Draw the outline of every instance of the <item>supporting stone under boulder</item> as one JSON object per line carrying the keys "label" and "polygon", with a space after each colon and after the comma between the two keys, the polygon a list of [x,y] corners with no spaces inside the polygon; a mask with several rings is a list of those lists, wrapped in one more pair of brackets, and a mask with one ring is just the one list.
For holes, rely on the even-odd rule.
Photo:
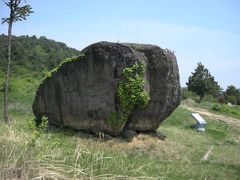
{"label": "supporting stone under boulder", "polygon": [[[157,46],[152,45],[120,43],[101,42],[91,45],[82,50],[82,55],[67,60],[49,74],[49,76],[39,85],[33,105],[33,111],[36,117],[38,124],[43,116],[47,117],[50,125],[67,126],[81,130],[88,130],[96,133],[100,131],[112,135],[118,135],[123,129],[123,128],[139,132],[152,131],[156,130],[166,117],[168,117],[180,103],[180,91],[179,73],[176,58],[174,54],[168,50],[165,50]],[[119,92],[121,86],[125,87],[124,96]],[[129,84],[124,83],[129,83],[133,91],[125,91]],[[129,74],[130,80],[124,74]],[[135,102],[128,102],[128,100],[132,100]],[[147,103],[142,106],[142,102]],[[139,94],[130,94],[132,92]]]}

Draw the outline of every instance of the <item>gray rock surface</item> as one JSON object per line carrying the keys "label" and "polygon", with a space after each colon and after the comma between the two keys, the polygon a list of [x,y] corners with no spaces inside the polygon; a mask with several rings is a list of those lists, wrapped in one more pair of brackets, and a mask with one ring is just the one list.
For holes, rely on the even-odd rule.
{"label": "gray rock surface", "polygon": [[129,141],[133,141],[132,140],[136,135],[137,137],[137,133],[135,131],[124,128],[121,133],[121,136]]}
{"label": "gray rock surface", "polygon": [[[33,105],[33,111],[38,121],[44,116],[48,117],[50,125],[69,126],[75,129],[84,130],[88,130],[96,133],[101,131],[113,135],[118,135],[124,127],[131,130],[143,132],[156,130],[164,119],[170,115],[180,102],[180,90],[179,73],[175,55],[157,46],[152,45],[132,44],[124,44],[105,42],[101,42],[91,45],[82,50],[84,57],[76,61],[65,63],[50,77],[44,80],[37,90],[36,96]],[[132,113],[127,122],[123,124],[120,128],[114,128],[109,125],[106,120],[110,116],[112,112],[117,112],[119,108],[118,99],[117,101],[116,93],[119,83],[122,79],[122,73],[124,68],[129,67],[140,62],[144,62],[147,66],[147,70],[145,76],[145,89],[150,95],[150,101],[146,108],[137,109]]]}

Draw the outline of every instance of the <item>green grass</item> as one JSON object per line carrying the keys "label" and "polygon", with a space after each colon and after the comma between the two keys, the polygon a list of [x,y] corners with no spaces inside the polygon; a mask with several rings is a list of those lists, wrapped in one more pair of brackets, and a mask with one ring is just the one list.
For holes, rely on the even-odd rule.
{"label": "green grass", "polygon": [[[79,132],[68,129],[50,129],[44,132],[36,133],[36,129],[29,125],[30,120],[34,118],[29,108],[27,114],[24,108],[11,109],[11,114],[16,123],[10,129],[1,122],[0,129],[0,179],[20,178],[25,179],[37,178],[56,179],[77,179],[94,178],[98,179],[117,178],[130,179],[128,178],[148,179],[146,178],[155,179],[161,178],[174,179],[237,179],[240,177],[240,145],[239,140],[240,130],[219,122],[211,121],[207,119],[208,125],[205,133],[196,132],[192,127],[195,121],[191,118],[190,112],[180,107],[161,125],[159,129],[163,134],[167,135],[167,139],[163,141],[148,135],[140,135],[131,142],[128,142],[118,138],[105,142],[101,141],[97,138],[91,138],[87,135]],[[200,160],[212,145],[214,148],[212,153],[207,161]]]}
{"label": "green grass", "polygon": [[[27,106],[31,106],[31,104],[33,101],[34,95],[35,97],[36,90],[40,83],[40,81],[45,75],[42,73],[40,76],[39,74],[37,78],[34,77],[34,74],[30,74],[23,76],[12,75],[10,79],[9,92],[9,99],[10,103],[17,104],[21,103]],[[4,81],[4,76],[3,76],[1,77],[0,78],[0,86],[1,88]],[[3,90],[1,89],[0,99],[1,101],[0,105],[2,104],[3,98],[3,93],[2,95]]]}
{"label": "green grass", "polygon": [[[213,103],[205,101],[198,103],[192,101],[192,102],[190,103],[192,107],[193,106],[206,109],[212,112],[212,113],[226,115],[231,117],[240,119],[240,106],[238,105],[230,106],[226,104]],[[189,105],[187,104],[189,104],[188,100],[185,100],[181,103]]]}
{"label": "green grass", "polygon": [[[80,132],[69,129],[59,129],[53,128],[46,131],[37,131],[32,125],[33,114],[30,107],[40,80],[32,79],[28,77],[20,78],[15,77],[12,82],[12,89],[10,93],[10,114],[15,124],[10,128],[3,123],[2,114],[2,109],[0,113],[0,179],[90,179],[186,179],[239,179],[240,175],[240,129],[223,123],[206,119],[208,124],[205,133],[198,132],[193,129],[195,122],[191,116],[191,112],[179,107],[160,126],[159,131],[167,136],[165,141],[146,135],[141,134],[134,138],[132,142],[128,142],[119,138],[104,142],[99,139]],[[214,147],[207,161],[201,159],[212,146]],[[0,94],[1,106],[2,108],[2,94]]]}
{"label": "green grass", "polygon": [[228,116],[233,116],[231,117],[239,118],[240,120],[240,106],[234,105],[236,106],[231,106],[224,104],[211,104],[210,109],[213,111],[224,114]]}

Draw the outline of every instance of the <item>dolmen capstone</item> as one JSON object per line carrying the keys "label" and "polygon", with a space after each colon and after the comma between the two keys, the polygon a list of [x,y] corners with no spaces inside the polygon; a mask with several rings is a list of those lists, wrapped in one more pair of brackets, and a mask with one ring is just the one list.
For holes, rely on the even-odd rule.
{"label": "dolmen capstone", "polygon": [[138,132],[145,132],[156,131],[160,125],[174,110],[180,103],[181,92],[180,87],[178,66],[175,55],[170,50],[161,48],[154,45],[123,43],[100,42],[91,45],[82,50],[80,55],[63,61],[60,66],[51,71],[38,87],[32,108],[35,115],[37,123],[41,123],[42,117],[47,117],[49,125],[63,126],[67,126],[74,129],[90,131],[95,133],[102,132],[115,136],[120,134],[124,129],[131,130]]}

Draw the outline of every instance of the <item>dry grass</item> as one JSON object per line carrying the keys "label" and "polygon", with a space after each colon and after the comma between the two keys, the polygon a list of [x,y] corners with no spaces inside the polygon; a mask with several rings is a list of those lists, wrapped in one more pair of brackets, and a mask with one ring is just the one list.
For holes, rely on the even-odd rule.
{"label": "dry grass", "polygon": [[[0,141],[1,147],[0,158],[1,156],[0,167],[0,178],[3,179],[74,179],[125,179],[156,179],[152,177],[145,176],[145,173],[141,172],[142,166],[132,166],[129,172],[140,175],[136,177],[122,174],[112,174],[111,171],[112,166],[117,167],[120,159],[122,160],[126,159],[126,156],[120,154],[116,156],[104,153],[104,149],[110,142],[102,142],[89,139],[81,139],[78,137],[68,137],[71,139],[75,139],[73,145],[71,142],[66,144],[71,148],[64,149],[64,144],[58,144],[58,140],[55,139],[55,134],[43,134],[37,138],[27,132],[19,131],[13,127],[9,128],[4,125],[1,128],[1,137]],[[123,166],[118,169],[126,173],[129,166]],[[100,151],[93,150],[92,148],[100,148],[100,144],[104,146]],[[93,145],[89,148],[86,143]],[[115,145],[118,144],[116,140]],[[52,141],[48,143],[47,141]]]}
{"label": "dry grass", "polygon": [[[167,140],[163,141],[149,135],[141,134],[134,138],[131,143],[119,138],[115,138],[109,141],[101,141],[96,138],[89,138],[88,135],[77,132],[65,130],[50,130],[47,132],[36,133],[33,127],[28,127],[25,120],[27,116],[23,113],[15,113],[16,124],[11,129],[1,123],[0,127],[0,179],[87,179],[162,179],[166,178],[175,179],[213,179],[212,177],[219,179],[236,179],[240,176],[239,172],[240,164],[240,145],[239,141],[240,133],[239,129],[228,126],[222,123],[209,120],[206,133],[199,133],[190,128],[194,122],[191,118],[190,112],[180,108],[158,129],[167,136]],[[202,161],[202,158],[212,145],[214,148],[206,161]]]}

